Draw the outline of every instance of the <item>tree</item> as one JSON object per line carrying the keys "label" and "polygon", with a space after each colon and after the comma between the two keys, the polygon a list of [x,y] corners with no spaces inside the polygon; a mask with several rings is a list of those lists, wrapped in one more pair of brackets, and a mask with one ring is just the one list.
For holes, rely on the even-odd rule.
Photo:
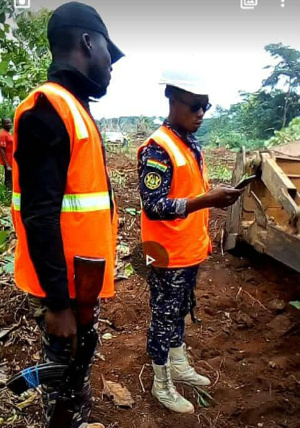
{"label": "tree", "polygon": [[[275,131],[282,128],[282,120],[286,94],[280,90],[276,90],[271,93],[261,90],[254,93],[243,93],[243,102],[230,107],[235,113],[235,119],[237,128],[250,139],[267,139],[273,136]],[[293,92],[290,96],[290,101],[286,113],[285,112],[287,123],[299,114],[299,104],[300,96]]]}
{"label": "tree", "polygon": [[[5,101],[0,103],[0,120],[4,118],[10,118],[13,122],[14,114],[14,109],[13,105],[9,102],[7,101]],[[0,128],[1,126],[1,121],[0,123]]]}
{"label": "tree", "polygon": [[[47,24],[50,12],[44,9],[36,13],[26,11],[18,14],[11,9],[11,0],[0,0],[0,36],[1,40],[0,53],[0,80],[1,94],[4,99],[17,103],[26,97],[31,90],[46,80],[47,74],[47,69],[51,60],[46,33]],[[9,24],[8,17],[12,18],[13,25]],[[9,8],[5,9],[6,5]]]}
{"label": "tree", "polygon": [[[228,110],[218,107],[216,112],[207,125],[209,129],[208,134],[205,135],[205,139],[211,144],[227,145],[231,148],[236,148],[243,145],[249,148],[259,147],[264,145],[264,141],[271,138],[275,132],[282,128],[282,120],[285,97],[285,92],[277,90],[270,94],[262,90],[254,93],[242,93],[243,102],[231,105]],[[288,122],[299,115],[299,104],[300,96],[294,92],[291,96],[286,115]]]}
{"label": "tree", "polygon": [[293,95],[297,93],[297,90],[300,86],[300,52],[288,46],[283,45],[281,42],[277,44],[270,44],[265,47],[265,49],[274,59],[279,61],[275,66],[267,66],[266,69],[273,69],[270,75],[263,83],[263,87],[269,87],[273,89],[281,85],[286,88],[283,112],[282,125],[283,129],[287,123],[287,117],[288,107]]}
{"label": "tree", "polygon": [[14,12],[14,5],[13,0],[0,0],[0,36],[1,44],[4,39],[5,39],[6,35],[9,31],[9,25],[6,21],[13,16]]}

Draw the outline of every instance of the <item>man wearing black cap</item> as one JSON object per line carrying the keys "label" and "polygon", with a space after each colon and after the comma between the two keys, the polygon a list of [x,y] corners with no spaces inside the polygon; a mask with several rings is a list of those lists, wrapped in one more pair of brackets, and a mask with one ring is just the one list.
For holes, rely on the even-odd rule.
{"label": "man wearing black cap", "polygon": [[[106,26],[95,9],[82,3],[71,2],[63,5],[54,11],[48,23],[48,37],[53,60],[48,72],[48,82],[32,93],[19,107],[16,114],[16,134],[14,146],[14,181],[13,208],[18,228],[19,257],[15,271],[17,285],[29,294],[29,303],[43,335],[43,349],[45,360],[66,363],[70,354],[70,339],[75,336],[77,327],[72,309],[74,301],[70,286],[74,276],[70,275],[71,263],[67,258],[71,251],[82,252],[82,248],[71,248],[68,221],[61,220],[77,209],[78,213],[72,213],[69,218],[76,240],[76,227],[80,227],[90,214],[97,222],[98,214],[103,231],[112,230],[110,220],[113,216],[114,202],[105,166],[104,149],[94,121],[89,110],[90,97],[98,99],[105,94],[110,81],[112,65],[124,55],[110,39]],[[90,380],[86,380],[81,399],[74,416],[72,428],[86,428],[91,408]],[[47,428],[57,393],[57,386],[43,388]],[[111,237],[102,238],[97,241],[105,253],[107,244],[112,242]],[[98,155],[87,156],[88,165],[82,164],[82,153]],[[70,199],[69,192],[77,204],[64,208]],[[99,175],[99,189],[92,185],[90,190],[87,183],[94,183]],[[91,207],[85,207],[89,199],[83,199],[88,193],[92,198]],[[106,265],[106,270],[114,268]]]}

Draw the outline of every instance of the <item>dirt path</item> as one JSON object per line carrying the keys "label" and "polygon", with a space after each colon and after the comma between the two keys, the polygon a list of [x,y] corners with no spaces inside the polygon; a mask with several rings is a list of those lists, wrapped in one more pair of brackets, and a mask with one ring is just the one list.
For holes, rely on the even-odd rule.
{"label": "dirt path", "polygon": [[[100,421],[108,428],[131,428],[262,427],[266,428],[277,427],[300,428],[300,348],[299,329],[300,313],[287,303],[300,295],[299,275],[270,259],[247,250],[241,255],[220,254],[220,249],[216,246],[212,257],[201,266],[196,294],[198,301],[197,316],[202,323],[193,325],[188,317],[186,340],[191,358],[196,368],[212,379],[213,386],[209,390],[215,401],[209,409],[198,408],[194,416],[184,416],[173,414],[164,409],[150,394],[152,374],[150,361],[145,352],[145,340],[150,315],[148,305],[149,294],[144,279],[135,274],[127,280],[117,282],[117,295],[114,300],[102,303],[101,318],[106,318],[113,322],[116,330],[100,323],[100,336],[109,331],[114,338],[103,343],[93,371],[92,379],[94,394],[93,421]],[[10,335],[10,343],[3,341],[0,347],[0,362],[6,360],[9,374],[38,361],[38,334],[33,323],[28,318],[27,307],[22,295],[3,280],[0,284],[0,329],[22,319],[21,326],[16,327],[16,338]],[[121,216],[120,240],[128,244],[132,250],[139,241],[139,217],[125,212],[125,208],[139,208],[136,174],[133,161],[114,156],[110,161]],[[107,399],[102,400],[102,375],[108,380],[119,382],[128,387],[135,401],[132,409],[118,409]],[[33,422],[40,418],[41,406],[37,403],[27,409],[31,423],[24,422],[24,418],[12,427],[40,427]],[[211,223],[212,235],[217,235],[226,214],[222,211],[213,211]],[[9,398],[1,397],[0,414],[10,409]],[[179,386],[180,390],[196,404],[191,389]],[[143,367],[142,381],[145,391],[144,393],[138,377]]]}
{"label": "dirt path", "polygon": [[[208,410],[200,409],[195,416],[176,416],[166,411],[150,396],[151,378],[151,368],[147,365],[144,371],[143,382],[147,393],[143,393],[138,377],[143,365],[151,363],[145,355],[145,338],[149,318],[148,301],[148,291],[145,291],[144,282],[135,277],[132,281],[119,284],[117,300],[104,306],[102,315],[114,321],[123,331],[112,333],[116,336],[110,343],[104,342],[101,351],[105,357],[105,362],[97,362],[94,372],[94,387],[101,392],[98,380],[103,372],[107,379],[124,383],[132,393],[136,401],[135,409],[127,411],[116,410],[110,403],[97,402],[94,415],[110,426],[123,427],[198,427],[201,420],[202,426],[231,427],[261,426],[299,428],[300,386],[300,356],[299,329],[296,325],[300,315],[290,307],[275,311],[276,306],[282,307],[277,298],[286,302],[295,297],[296,288],[299,278],[289,272],[289,276],[268,260],[254,258],[240,260],[227,255],[223,257],[215,253],[212,258],[202,266],[197,289],[198,306],[197,315],[202,321],[201,325],[194,325],[188,320],[186,343],[191,347],[190,354],[196,367],[203,373],[210,376],[214,383],[211,392],[216,401],[214,406]],[[191,391],[185,389],[186,396],[191,397]],[[103,333],[110,330],[102,327]]]}
{"label": "dirt path", "polygon": [[[98,392],[93,416],[110,427],[131,428],[210,427],[300,427],[299,413],[300,407],[300,361],[299,312],[288,304],[299,292],[300,276],[272,260],[247,250],[245,257],[229,255],[221,256],[220,249],[216,247],[213,255],[201,268],[196,292],[198,300],[197,316],[202,320],[201,324],[194,326],[188,318],[186,342],[190,349],[190,355],[197,369],[212,378],[213,386],[210,391],[216,402],[208,409],[199,408],[194,416],[177,416],[163,409],[150,394],[152,374],[150,362],[145,353],[145,339],[150,316],[148,305],[149,294],[144,279],[134,274],[128,281],[117,282],[117,299],[102,306],[102,315],[115,323],[120,331],[114,331],[102,324],[101,333],[110,332],[115,336],[110,342],[104,341],[101,351],[106,361],[97,360],[93,376],[94,387]],[[111,403],[100,401],[102,386],[100,381],[102,373],[109,380],[120,382],[127,386],[137,403],[132,410],[117,410]],[[137,184],[135,173],[125,160],[122,170],[128,170],[126,192],[119,188],[116,193],[121,207],[140,207],[136,191]],[[121,239],[134,247],[139,240],[138,221],[125,213],[124,226],[121,230]],[[216,236],[224,218],[224,211],[213,211],[211,222],[212,234]],[[184,389],[184,394],[195,402],[191,389]],[[146,393],[142,391],[139,375],[143,367],[143,383]],[[135,224],[133,234],[126,229],[132,225],[133,220]],[[120,169],[120,160],[116,163]]]}

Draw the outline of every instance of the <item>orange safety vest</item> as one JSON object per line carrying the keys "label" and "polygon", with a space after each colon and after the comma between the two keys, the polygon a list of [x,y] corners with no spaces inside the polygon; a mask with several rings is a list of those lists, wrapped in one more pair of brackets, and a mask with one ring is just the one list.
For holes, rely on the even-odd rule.
{"label": "orange safety vest", "polygon": [[[169,260],[168,267],[173,268],[181,268],[196,265],[204,261],[211,250],[211,243],[209,235],[209,209],[203,209],[188,215],[186,219],[178,218],[174,220],[149,220],[142,206],[141,223],[141,230],[142,242],[157,242],[167,251]],[[203,173],[201,173],[197,160],[192,152],[178,136],[165,126],[161,126],[149,139],[140,146],[138,153],[139,156],[143,148],[154,142],[165,150],[169,156],[173,167],[173,174],[169,198],[194,198],[208,192],[209,188],[207,169],[204,162],[203,169]],[[157,260],[155,267],[167,267],[165,266],[160,266]]]}
{"label": "orange safety vest", "polygon": [[[14,154],[18,146],[18,126],[21,115],[34,107],[39,96],[43,94],[53,106],[64,123],[70,137],[70,160],[64,197],[62,202],[60,223],[68,276],[69,294],[71,298],[75,298],[74,269],[74,256],[98,257],[106,260],[104,283],[100,297],[107,298],[114,295],[114,275],[117,229],[117,221],[116,203],[112,214],[109,193],[109,181],[105,165],[103,145],[96,124],[82,105],[71,93],[58,84],[49,82],[34,90],[18,107],[15,114]],[[15,280],[18,287],[27,292],[39,297],[46,297],[40,283],[29,253],[25,229],[22,220],[20,211],[22,199],[19,183],[19,171],[17,162],[13,158],[13,184],[12,215],[16,233],[18,238],[15,255]]]}

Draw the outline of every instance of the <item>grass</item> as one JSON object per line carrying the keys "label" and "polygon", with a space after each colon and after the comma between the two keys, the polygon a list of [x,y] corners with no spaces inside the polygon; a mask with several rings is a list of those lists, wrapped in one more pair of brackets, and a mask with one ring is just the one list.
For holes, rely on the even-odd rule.
{"label": "grass", "polygon": [[125,188],[127,180],[126,174],[120,171],[116,170],[111,170],[110,173],[110,180],[113,187],[124,188]]}
{"label": "grass", "polygon": [[212,165],[208,164],[209,175],[209,179],[215,181],[227,183],[231,182],[232,175],[232,171],[226,167],[222,165]]}
{"label": "grass", "polygon": [[130,159],[131,160],[135,160],[136,158],[136,150],[137,148],[131,144],[129,144],[125,147],[123,147],[120,145],[116,144],[112,144],[106,143],[105,146],[107,152],[110,153],[123,155]]}
{"label": "grass", "polygon": [[231,183],[232,176],[232,172],[234,168],[235,162],[236,154],[229,150],[223,149],[214,149],[210,147],[205,147],[204,152],[205,159],[208,169],[209,176],[209,180],[229,184]]}
{"label": "grass", "polygon": [[[228,159],[223,159],[219,157],[215,154],[214,150],[205,150],[205,157],[209,173],[209,179],[214,181],[226,183],[230,183],[232,176],[232,168],[228,167]],[[130,144],[125,148],[120,145],[114,144],[106,144],[106,149],[108,153],[111,153],[125,156],[131,160],[136,161],[137,146]],[[125,185],[124,180],[120,175],[123,175],[118,171],[114,171],[116,172],[112,172],[111,179],[113,185],[116,184],[122,187]]]}
{"label": "grass", "polygon": [[4,169],[0,164],[0,207],[2,206],[6,206],[6,207],[10,206],[11,202],[11,192],[7,190],[6,186],[4,184]]}
{"label": "grass", "polygon": [[232,170],[228,167],[224,161],[224,160],[214,157],[208,156],[206,153],[206,162],[209,174],[209,180],[211,180],[220,182],[229,183],[231,182],[232,174]]}
{"label": "grass", "polygon": [[4,184],[2,183],[0,183],[0,206],[6,206],[6,207],[10,206],[11,202],[11,192],[7,190]]}

